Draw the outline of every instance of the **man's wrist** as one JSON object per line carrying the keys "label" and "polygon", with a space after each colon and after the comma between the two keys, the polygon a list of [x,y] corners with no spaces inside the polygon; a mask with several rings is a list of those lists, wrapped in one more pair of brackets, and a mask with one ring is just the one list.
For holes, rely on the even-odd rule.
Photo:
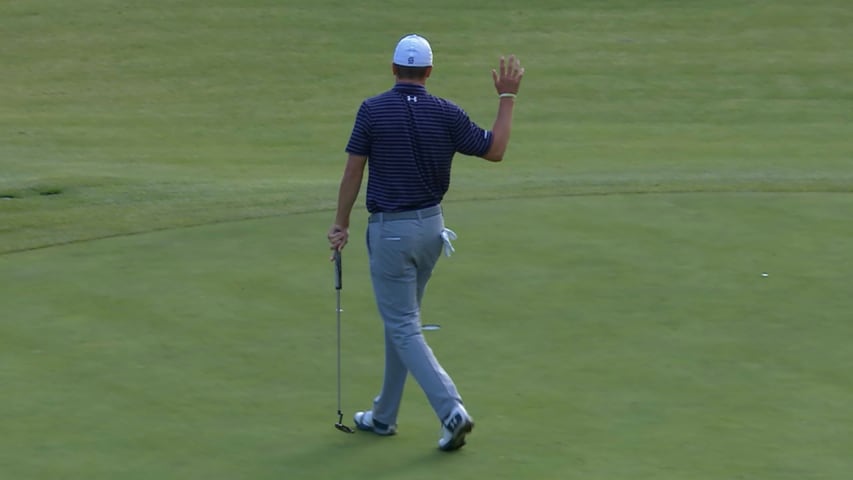
{"label": "man's wrist", "polygon": [[499,98],[510,98],[514,99],[517,98],[517,93],[505,92],[504,93],[500,93],[498,94]]}

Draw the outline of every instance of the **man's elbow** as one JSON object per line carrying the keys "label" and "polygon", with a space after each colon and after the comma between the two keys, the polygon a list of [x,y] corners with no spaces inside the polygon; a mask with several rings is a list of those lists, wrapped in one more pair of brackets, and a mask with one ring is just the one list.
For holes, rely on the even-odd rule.
{"label": "man's elbow", "polygon": [[350,155],[344,170],[344,178],[354,179],[360,182],[361,180],[366,163],[366,157],[360,156]]}
{"label": "man's elbow", "polygon": [[495,148],[491,148],[481,157],[487,160],[493,162],[500,162],[503,160],[505,149]]}

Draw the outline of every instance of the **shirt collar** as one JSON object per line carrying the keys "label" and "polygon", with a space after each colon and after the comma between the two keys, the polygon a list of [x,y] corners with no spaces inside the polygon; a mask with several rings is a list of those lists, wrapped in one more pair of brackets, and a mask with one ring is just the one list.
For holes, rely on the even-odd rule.
{"label": "shirt collar", "polygon": [[417,84],[405,83],[396,83],[392,90],[404,94],[415,94],[426,95],[427,93],[425,86]]}

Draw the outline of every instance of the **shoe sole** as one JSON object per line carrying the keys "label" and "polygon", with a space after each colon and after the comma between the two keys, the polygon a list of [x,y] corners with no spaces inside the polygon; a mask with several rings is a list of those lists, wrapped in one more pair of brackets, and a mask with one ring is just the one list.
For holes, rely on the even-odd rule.
{"label": "shoe sole", "polygon": [[374,433],[379,436],[392,436],[396,434],[396,430],[382,431],[377,430],[373,427],[363,426],[362,424],[356,423],[356,429],[361,431]]}
{"label": "shoe sole", "polygon": [[466,421],[466,423],[456,432],[447,445],[438,448],[442,451],[448,452],[460,449],[466,444],[465,437],[473,430],[474,426],[473,421]]}

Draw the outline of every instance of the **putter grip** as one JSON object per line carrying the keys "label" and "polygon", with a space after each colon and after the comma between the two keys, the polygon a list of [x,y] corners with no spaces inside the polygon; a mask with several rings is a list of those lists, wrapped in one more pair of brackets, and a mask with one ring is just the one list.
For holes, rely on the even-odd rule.
{"label": "putter grip", "polygon": [[341,252],[337,250],[334,252],[335,274],[335,290],[342,290],[342,267]]}

